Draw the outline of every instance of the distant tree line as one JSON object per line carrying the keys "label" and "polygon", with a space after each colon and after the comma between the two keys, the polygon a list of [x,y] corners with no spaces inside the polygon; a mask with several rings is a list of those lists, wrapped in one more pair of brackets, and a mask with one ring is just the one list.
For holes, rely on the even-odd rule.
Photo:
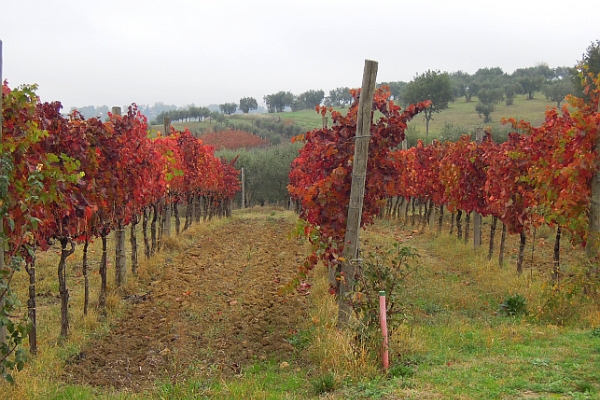
{"label": "distant tree line", "polygon": [[[473,75],[463,71],[452,72],[428,71],[422,74],[417,74],[411,82],[397,81],[380,82],[377,86],[388,86],[391,99],[402,106],[422,100],[437,98],[433,105],[433,109],[426,114],[426,121],[429,122],[433,114],[447,108],[448,103],[464,97],[467,103],[476,97],[478,101],[475,108],[485,122],[490,122],[496,104],[504,100],[508,106],[512,104],[515,96],[521,94],[532,100],[537,92],[541,92],[548,99],[560,105],[564,98],[574,90],[573,81],[573,68],[567,67],[550,68],[548,64],[542,63],[532,67],[518,69],[511,74],[507,74],[500,67],[478,69]],[[279,113],[286,110],[297,111],[305,109],[312,109],[321,104],[334,107],[347,107],[354,101],[349,87],[339,87],[329,91],[326,97],[323,90],[312,90],[296,95],[288,91],[282,91],[262,97],[269,113]]]}
{"label": "distant tree line", "polygon": [[293,111],[298,111],[306,109],[313,109],[324,101],[325,94],[323,90],[309,90],[298,95],[295,95],[288,91],[280,91],[276,93],[264,96],[263,99],[267,107],[268,113],[278,113],[282,112],[289,107]]}
{"label": "distant tree line", "polygon": [[279,113],[284,111],[288,108],[292,111],[309,110],[314,109],[319,105],[324,104],[330,106],[345,106],[350,105],[353,100],[352,96],[349,87],[337,88],[330,91],[328,97],[323,90],[309,90],[298,95],[295,95],[288,91],[280,91],[276,93],[264,96],[263,99],[267,107],[268,113]]}
{"label": "distant tree line", "polygon": [[206,107],[196,107],[195,105],[191,105],[186,108],[174,109],[164,111],[158,114],[152,124],[162,124],[164,117],[170,117],[172,122],[185,122],[196,121],[200,122],[207,118],[214,118],[218,120],[220,113],[211,110]]}
{"label": "distant tree line", "polygon": [[71,107],[70,111],[76,110],[81,113],[83,117],[87,119],[90,118],[97,117],[104,118],[110,110],[108,106],[105,105],[96,107],[97,106],[90,105],[89,106],[75,107]]}
{"label": "distant tree line", "polygon": [[223,103],[225,104],[220,104],[219,107],[220,111],[224,114],[229,115],[235,114],[235,113],[237,110],[237,104],[235,103]]}
{"label": "distant tree line", "polygon": [[[146,116],[149,121],[155,120],[159,114],[178,109],[178,106],[165,104],[161,102],[158,102],[153,105],[138,105],[138,109],[142,114]],[[96,117],[98,117],[104,120],[107,116],[107,114],[110,110],[109,106],[104,105],[96,107],[97,106],[88,105],[90,106],[75,107],[71,107],[70,111],[76,110],[82,114],[86,119]],[[127,109],[127,106],[124,106],[123,109]]]}
{"label": "distant tree line", "polygon": [[432,106],[425,114],[427,134],[429,122],[434,114],[448,107],[448,103],[464,97],[464,102],[471,102],[476,98],[475,110],[485,123],[490,123],[497,104],[504,101],[509,106],[513,104],[515,96],[524,94],[529,101],[539,92],[559,107],[568,94],[579,94],[576,83],[579,79],[574,67],[561,67],[551,68],[545,63],[541,63],[533,67],[516,69],[512,74],[508,74],[498,67],[478,69],[473,75],[460,70],[452,73],[436,71],[428,71],[422,74],[417,74],[411,82],[381,82],[379,86],[385,85],[389,87],[392,99],[402,106],[427,99],[432,100]]}
{"label": "distant tree line", "polygon": [[[218,108],[220,112],[214,111],[207,107],[197,107],[193,104],[185,108],[175,108],[163,111],[157,115],[152,124],[161,124],[164,117],[169,116],[172,122],[185,122],[196,121],[200,122],[207,118],[214,119],[221,123],[225,118],[220,114],[228,115],[232,115],[236,113],[238,109],[238,103],[229,102],[227,103],[219,104]],[[244,98],[240,99],[239,110],[245,113],[258,108],[257,100],[249,96]]]}
{"label": "distant tree line", "polygon": [[[422,100],[436,98],[431,111],[426,114],[427,125],[433,114],[446,108],[448,103],[464,97],[464,102],[471,102],[476,98],[475,110],[486,123],[491,122],[493,113],[497,104],[504,101],[508,105],[512,105],[516,95],[525,95],[527,99],[534,99],[538,91],[559,107],[569,93],[585,98],[580,77],[576,73],[578,65],[571,67],[564,66],[552,68],[547,63],[541,63],[533,67],[520,68],[509,74],[504,72],[500,67],[480,68],[473,75],[463,71],[450,72],[430,71],[418,75],[410,82],[398,81],[380,82],[378,86],[388,86],[392,100],[402,106]],[[225,103],[217,105],[221,113],[212,111],[208,108],[191,106],[180,108],[162,103],[156,103],[152,106],[139,105],[140,111],[156,124],[161,124],[163,116],[170,116],[173,122],[203,121],[206,117],[223,122],[223,115],[232,115],[239,111],[246,113],[258,109],[258,101],[252,97],[244,97],[237,103]],[[321,104],[334,107],[345,107],[350,105],[353,100],[349,87],[339,87],[329,91],[326,97],[324,90],[309,90],[298,95],[288,91],[280,91],[263,97],[268,113],[280,113],[286,110],[297,111],[314,108]],[[581,62],[586,61],[591,72],[600,70],[600,40],[591,43],[583,55]],[[76,107],[86,118],[105,115],[110,109],[106,106],[96,106]]]}

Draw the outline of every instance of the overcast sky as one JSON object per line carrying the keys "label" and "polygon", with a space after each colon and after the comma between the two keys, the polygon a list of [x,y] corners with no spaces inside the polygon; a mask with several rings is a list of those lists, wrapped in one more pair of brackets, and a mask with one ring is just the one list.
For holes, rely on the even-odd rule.
{"label": "overcast sky", "polygon": [[598,20],[599,1],[477,0],[394,1],[390,0],[263,0],[174,0],[164,1],[142,0],[65,1],[43,0],[0,0],[0,39],[3,43],[3,77],[12,86],[35,83],[39,85],[38,93],[43,101],[61,101],[67,111],[71,106],[145,104],[160,102],[182,106],[194,103],[198,106],[238,101],[241,97],[252,96],[262,105],[262,96],[284,90],[297,94],[312,89],[330,90],[340,86],[360,87],[365,58],[380,62],[377,81],[409,81],[417,74],[432,68],[450,72],[460,70],[472,73],[482,67],[501,67],[505,72],[546,62],[551,66],[573,66],[593,40],[600,39]]}

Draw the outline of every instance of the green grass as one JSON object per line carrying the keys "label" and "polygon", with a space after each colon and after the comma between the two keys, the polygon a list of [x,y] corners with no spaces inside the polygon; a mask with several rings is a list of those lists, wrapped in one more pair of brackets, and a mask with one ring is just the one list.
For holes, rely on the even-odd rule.
{"label": "green grass", "polygon": [[[281,117],[282,120],[290,120],[306,129],[307,131],[316,128],[322,127],[323,120],[321,114],[317,113],[313,108],[309,110],[304,110],[293,112],[287,112],[279,114],[267,114],[270,116],[276,115]],[[344,114],[347,112],[348,108],[334,108]],[[328,125],[331,126],[331,119],[328,115]]]}
{"label": "green grass", "polygon": [[526,327],[523,321],[500,320],[493,329],[489,324],[462,320],[444,326],[434,325],[423,330],[429,350],[414,361],[418,363],[418,373],[412,379],[418,388],[434,387],[437,392],[446,396],[468,396],[472,398],[500,399],[526,392],[571,394],[584,387],[596,394],[600,380],[600,372],[597,367],[600,357],[597,351],[598,343],[583,331],[562,330],[555,332],[550,328],[533,325]]}
{"label": "green grass", "polygon": [[255,398],[266,399],[287,399],[306,398],[310,397],[310,387],[307,381],[305,371],[292,363],[286,366],[282,366],[272,362],[266,361],[256,363],[246,368],[237,376],[228,380],[218,379],[190,380],[186,382],[176,383],[167,382],[158,385],[153,397],[157,399],[198,399],[202,398],[221,399],[251,399]]}
{"label": "green grass", "polygon": [[[415,366],[415,375],[403,378],[400,384],[406,388],[393,391],[397,395],[412,398],[491,399],[521,398],[525,394],[534,398],[597,398],[600,391],[600,340],[598,299],[566,295],[571,289],[565,284],[562,297],[547,290],[547,276],[543,269],[535,269],[520,277],[515,274],[512,258],[503,269],[485,259],[486,250],[474,251],[452,236],[416,235],[406,227],[383,221],[374,230],[365,234],[365,240],[371,246],[386,247],[394,240],[393,236],[418,249],[423,263],[420,269],[403,287],[406,321],[392,337],[393,364]],[[513,316],[501,312],[500,305],[508,299],[515,298],[515,294],[520,294],[527,303],[527,311]],[[566,305],[571,311],[571,317],[565,320],[554,318],[551,298],[570,298]],[[573,274],[581,273],[574,260],[579,250],[564,246],[563,265]],[[537,245],[539,257],[552,257]],[[507,248],[509,255],[515,243],[509,242]]]}
{"label": "green grass", "polygon": [[[514,100],[514,105],[508,106],[503,102],[497,105],[495,110],[492,114],[492,123],[484,124],[482,119],[478,115],[475,110],[477,99],[467,103],[461,98],[449,104],[449,108],[434,116],[430,124],[430,133],[434,133],[440,130],[446,122],[460,126],[475,127],[487,125],[491,126],[499,124],[502,117],[508,118],[512,117],[529,121],[535,124],[540,124],[543,120],[545,111],[548,106],[553,107],[556,103],[547,101],[541,94],[537,93],[533,100],[527,100],[524,95],[517,96]],[[425,123],[422,117],[416,117],[413,123],[420,130],[424,133],[425,127]]]}

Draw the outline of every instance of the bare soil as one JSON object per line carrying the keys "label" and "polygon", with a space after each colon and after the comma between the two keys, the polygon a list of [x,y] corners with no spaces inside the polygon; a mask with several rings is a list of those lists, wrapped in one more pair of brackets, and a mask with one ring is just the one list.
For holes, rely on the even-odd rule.
{"label": "bare soil", "polygon": [[131,304],[125,317],[118,321],[108,335],[91,339],[81,352],[68,360],[65,375],[70,382],[135,390],[146,389],[161,380],[180,381],[191,374],[237,374],[247,365],[258,360],[273,359],[277,361],[289,360],[294,357],[294,349],[288,341],[304,318],[307,305],[307,291],[282,291],[295,276],[299,265],[303,262],[306,250],[301,241],[289,237],[294,225],[283,218],[265,217],[253,219],[235,219],[200,236],[192,247],[185,249],[167,264],[162,275],[150,283],[144,292],[126,298]]}

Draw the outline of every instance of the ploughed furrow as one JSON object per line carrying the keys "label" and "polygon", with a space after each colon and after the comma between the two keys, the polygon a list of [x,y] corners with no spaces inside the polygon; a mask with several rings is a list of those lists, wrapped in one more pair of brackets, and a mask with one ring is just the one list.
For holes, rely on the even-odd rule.
{"label": "ploughed furrow", "polygon": [[91,340],[80,353],[68,360],[66,375],[69,381],[96,385],[120,387],[138,390],[149,386],[161,379],[183,379],[190,374],[222,372],[226,374],[238,374],[248,363],[266,358],[280,360],[289,359],[294,348],[287,342],[305,316],[306,296],[295,291],[281,291],[294,277],[305,256],[306,248],[299,240],[289,237],[295,225],[284,218],[235,219],[198,236],[194,245],[184,250],[167,264],[160,278],[151,282],[145,293],[127,298],[133,303],[126,314],[107,335]]}

